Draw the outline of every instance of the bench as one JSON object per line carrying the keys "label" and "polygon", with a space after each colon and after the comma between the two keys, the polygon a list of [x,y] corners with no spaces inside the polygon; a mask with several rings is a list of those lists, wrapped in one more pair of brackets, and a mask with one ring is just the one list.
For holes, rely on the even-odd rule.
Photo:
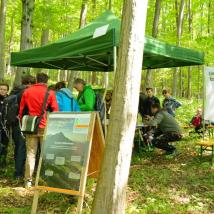
{"label": "bench", "polygon": [[211,151],[211,165],[213,164],[214,152],[214,138],[213,140],[201,141],[196,144],[199,146],[200,146],[200,153],[201,159],[202,161],[203,152],[206,151]]}

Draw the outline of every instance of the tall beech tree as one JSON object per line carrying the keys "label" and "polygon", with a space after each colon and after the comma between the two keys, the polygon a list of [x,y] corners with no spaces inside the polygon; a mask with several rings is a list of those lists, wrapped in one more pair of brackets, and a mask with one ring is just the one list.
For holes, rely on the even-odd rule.
{"label": "tall beech tree", "polygon": [[138,104],[140,87],[144,42],[145,26],[146,22],[147,6],[147,0],[125,0],[124,5],[122,18],[121,41],[117,68],[115,76],[115,80],[113,97],[111,114],[109,127],[106,141],[106,145],[100,174],[92,210],[92,214],[114,214],[125,213],[126,201],[126,187],[128,179],[132,150],[135,129],[138,109]]}
{"label": "tall beech tree", "polygon": [[[162,0],[156,0],[155,8],[155,12],[153,21],[152,36],[152,37],[157,38],[158,32],[158,27],[160,15],[161,9],[161,4]],[[150,69],[148,69],[146,73],[145,87],[143,88],[146,88],[148,86],[152,86],[152,70]]]}
{"label": "tall beech tree", "polygon": [[5,69],[6,68],[5,63],[5,35],[6,29],[5,31],[6,17],[6,0],[1,0],[0,15],[0,81],[2,81],[4,79]]}
{"label": "tall beech tree", "polygon": [[[32,47],[32,29],[33,25],[32,22],[34,11],[34,6],[35,0],[22,0],[22,11],[21,30],[21,36],[20,47],[20,51],[22,51],[28,49]],[[15,81],[14,80],[14,85],[19,85],[21,82],[21,78],[22,74],[25,70],[26,73],[26,69],[20,68],[18,68],[16,72]]]}

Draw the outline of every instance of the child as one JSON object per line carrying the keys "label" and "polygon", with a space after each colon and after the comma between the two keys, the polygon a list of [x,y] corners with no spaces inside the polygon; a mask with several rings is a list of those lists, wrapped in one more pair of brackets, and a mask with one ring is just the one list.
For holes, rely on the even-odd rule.
{"label": "child", "polygon": [[163,109],[165,110],[174,117],[175,117],[175,110],[181,106],[181,103],[177,101],[177,100],[172,97],[171,98],[170,90],[168,89],[164,89],[162,93],[165,98],[163,101]]}
{"label": "child", "polygon": [[196,112],[196,114],[192,119],[190,122],[189,126],[190,124],[190,126],[195,128],[195,132],[199,134],[202,134],[203,132],[202,127],[203,129],[202,116],[202,109],[200,108],[198,108]]}

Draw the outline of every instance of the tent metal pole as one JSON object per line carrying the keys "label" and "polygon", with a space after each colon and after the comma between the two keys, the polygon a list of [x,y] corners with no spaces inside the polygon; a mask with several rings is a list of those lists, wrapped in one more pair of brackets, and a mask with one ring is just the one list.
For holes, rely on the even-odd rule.
{"label": "tent metal pole", "polygon": [[117,48],[115,45],[113,48],[113,52],[114,66],[114,72],[116,72],[117,64]]}

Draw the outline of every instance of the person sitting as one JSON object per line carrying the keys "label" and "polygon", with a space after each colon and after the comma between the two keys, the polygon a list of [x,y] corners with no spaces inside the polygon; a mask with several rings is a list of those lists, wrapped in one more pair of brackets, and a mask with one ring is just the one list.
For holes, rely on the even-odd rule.
{"label": "person sitting", "polygon": [[181,103],[176,100],[175,98],[171,97],[170,90],[168,89],[164,89],[162,93],[165,98],[163,101],[163,108],[170,114],[175,117],[175,110],[181,106]]}
{"label": "person sitting", "polygon": [[200,135],[203,133],[203,125],[202,120],[203,122],[202,115],[202,109],[200,108],[198,108],[196,112],[196,115],[192,117],[192,118],[189,124],[191,128],[192,127],[194,128],[196,133]]}
{"label": "person sitting", "polygon": [[77,100],[81,111],[94,111],[95,109],[96,95],[94,91],[90,85],[86,85],[86,82],[84,80],[77,78],[74,82],[74,88],[79,92]]}
{"label": "person sitting", "polygon": [[174,154],[176,151],[176,147],[172,145],[168,144],[172,142],[181,140],[182,136],[181,128],[180,127],[174,117],[167,112],[168,111],[161,110],[160,105],[156,103],[157,104],[152,104],[151,109],[151,111],[154,116],[154,118],[149,121],[146,122],[146,125],[149,126],[157,127],[155,131],[153,140],[152,141],[152,145],[158,148],[166,151],[166,155]]}
{"label": "person sitting", "polygon": [[80,110],[80,109],[77,102],[74,98],[70,89],[66,88],[66,84],[63,80],[62,82],[58,82],[55,86],[56,93],[56,97],[59,108],[59,111],[64,112],[79,112]]}

